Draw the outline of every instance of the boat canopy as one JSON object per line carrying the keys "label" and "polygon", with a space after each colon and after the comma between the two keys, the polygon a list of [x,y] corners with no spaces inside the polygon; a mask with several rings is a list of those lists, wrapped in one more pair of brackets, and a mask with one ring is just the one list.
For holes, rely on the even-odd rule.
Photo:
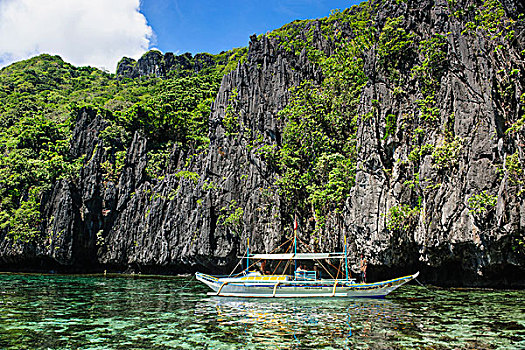
{"label": "boat canopy", "polygon": [[277,254],[251,254],[247,257],[254,259],[277,260],[304,259],[302,260],[326,259],[340,259],[345,258],[345,254],[342,252],[337,252],[333,253],[299,253],[295,254],[291,253]]}

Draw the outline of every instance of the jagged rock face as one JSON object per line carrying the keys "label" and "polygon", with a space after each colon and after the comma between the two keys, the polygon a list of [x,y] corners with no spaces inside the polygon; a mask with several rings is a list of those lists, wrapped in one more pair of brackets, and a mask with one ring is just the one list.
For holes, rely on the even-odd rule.
{"label": "jagged rock face", "polygon": [[[158,51],[149,51],[136,62],[133,59],[125,57],[119,63],[117,67],[117,75],[132,78],[136,78],[142,76],[146,76],[165,77],[167,70],[166,63],[171,61],[164,59],[164,55]],[[166,58],[173,58],[172,54]]]}
{"label": "jagged rock face", "polygon": [[137,63],[134,59],[126,57],[123,57],[118,63],[116,72],[117,76],[132,78],[137,73],[134,71]]}
{"label": "jagged rock face", "polygon": [[[424,135],[421,144],[441,145],[444,141],[444,130],[450,124],[450,133],[461,139],[462,152],[453,167],[443,172],[436,168],[430,155],[423,156],[417,174],[424,191],[416,193],[405,184],[407,173],[414,169],[407,167],[412,124],[390,136],[385,135],[385,121],[389,113],[396,111],[399,116],[414,114],[413,107],[421,96],[414,93],[411,86],[404,87],[406,94],[400,98],[394,95],[394,87],[379,70],[374,70],[362,96],[362,115],[372,109],[371,100],[379,101],[376,116],[360,124],[358,133],[359,161],[356,183],[348,202],[345,222],[358,250],[371,257],[371,263],[377,266],[396,266],[401,270],[408,271],[416,265],[427,271],[427,278],[446,281],[451,284],[484,284],[490,278],[505,283],[507,279],[523,282],[523,257],[515,253],[511,247],[512,237],[525,230],[523,224],[524,202],[512,192],[509,179],[499,177],[497,169],[516,148],[522,160],[523,152],[519,134],[515,140],[503,132],[502,124],[508,109],[500,103],[493,89],[500,79],[496,69],[507,68],[513,63],[524,69],[518,55],[525,43],[523,35],[515,43],[515,47],[508,47],[507,57],[503,57],[493,49],[499,44],[482,35],[471,37],[462,35],[464,24],[448,14],[445,1],[436,1],[431,8],[426,2],[415,8],[401,5],[398,12],[406,16],[405,28],[413,28],[414,33],[425,33],[425,39],[436,33],[447,33],[448,67],[441,79],[436,99],[440,117],[436,127]],[[420,197],[422,209],[412,232],[396,234],[387,229],[387,212],[395,205],[408,202],[416,196]],[[497,195],[497,208],[481,217],[469,211],[469,197],[486,190]],[[377,66],[376,57],[372,55],[367,58],[369,66]],[[397,14],[379,12],[378,19],[397,16]],[[517,85],[516,97],[523,93],[523,79]],[[512,4],[509,8],[515,12],[520,5]]]}
{"label": "jagged rock face", "polygon": [[105,161],[106,154],[98,137],[99,132],[107,127],[107,122],[94,111],[84,109],[79,113],[76,123],[76,127],[72,136],[70,153],[73,157],[86,156],[84,165],[77,179],[73,181],[63,180],[56,183],[49,193],[44,194],[42,201],[43,220],[42,225],[42,236],[39,242],[28,244],[15,244],[2,233],[0,263],[8,269],[20,270],[49,269],[59,268],[65,266],[72,270],[84,271],[89,270],[97,266],[95,245],[96,241],[96,233],[104,229],[105,219],[102,214],[103,193],[101,163]]}
{"label": "jagged rock face", "polygon": [[[519,67],[514,100],[524,92],[524,66],[519,54],[525,47],[525,35],[522,26],[511,45],[479,35],[462,35],[465,23],[450,14],[446,0],[420,2],[385,2],[380,7],[375,21],[380,28],[389,18],[405,15],[404,27],[423,41],[438,33],[447,33],[447,63],[441,75],[435,99],[439,117],[420,137],[419,144],[442,145],[445,141],[443,129],[461,140],[461,151],[456,161],[445,168],[438,168],[429,154],[422,154],[416,169],[408,160],[414,145],[413,133],[416,128],[417,100],[422,98],[416,79],[408,79],[401,95],[385,72],[380,69],[374,47],[365,53],[365,71],[369,79],[360,99],[359,115],[373,115],[359,120],[357,137],[358,161],[356,181],[342,213],[330,220],[316,244],[322,250],[341,249],[345,234],[350,240],[350,259],[355,261],[361,252],[368,256],[370,278],[382,278],[422,270],[423,280],[450,285],[524,286],[525,278],[525,257],[512,249],[513,238],[525,231],[525,204],[508,177],[500,177],[498,170],[515,150],[524,165],[523,131],[513,135],[504,132],[505,114],[520,108],[509,106],[494,92],[502,78],[501,68]],[[212,271],[231,269],[249,239],[251,251],[269,252],[285,242],[290,219],[282,216],[287,212],[274,184],[278,174],[240,132],[229,132],[224,123],[228,107],[232,105],[240,125],[268,145],[281,146],[284,121],[276,115],[289,102],[289,88],[307,80],[319,83],[322,79],[321,70],[309,62],[305,51],[297,55],[282,48],[278,38],[251,37],[247,60],[224,77],[210,116],[210,147],[200,154],[189,154],[175,147],[171,153],[169,166],[163,179],[153,180],[146,176],[148,141],[140,132],[135,134],[118,181],[105,181],[100,166],[108,157],[97,134],[106,127],[104,119],[88,109],[79,113],[70,150],[74,156],[85,154],[85,164],[78,179],[58,182],[44,200],[44,241],[31,245],[13,245],[3,238],[0,247],[0,264],[4,266],[46,264],[52,263],[80,270],[107,267],[123,270],[127,268],[145,272],[186,272],[201,269]],[[193,67],[198,70],[212,63],[207,57],[175,56],[152,51],[138,61],[122,59],[116,74],[132,78],[145,75],[165,76],[174,67]],[[409,231],[388,229],[388,212],[396,205],[418,201],[421,209],[414,218]],[[469,206],[469,198],[484,191],[497,196],[497,205],[487,213],[473,213]],[[312,21],[305,29],[313,33],[315,47],[329,55],[335,50],[335,43],[321,34],[320,22]],[[524,11],[522,3],[509,0],[503,3],[507,12],[515,17]],[[394,132],[387,133],[386,121],[393,112],[401,121]],[[415,172],[419,178],[421,191],[406,184]],[[180,170],[198,173],[198,180],[180,175]],[[342,23],[338,26],[344,35],[352,35],[351,28]],[[300,232],[300,240],[314,243],[308,232]],[[504,55],[494,48],[504,44]]]}
{"label": "jagged rock face", "polygon": [[[111,265],[167,266],[212,269],[230,267],[239,252],[245,250],[247,239],[251,237],[251,249],[265,251],[273,249],[283,239],[280,219],[279,198],[272,187],[275,175],[256,154],[255,150],[248,151],[246,140],[240,135],[226,135],[222,122],[226,108],[231,102],[232,92],[236,91],[236,109],[242,112],[241,118],[246,127],[259,133],[270,143],[276,143],[282,126],[277,118],[277,112],[283,108],[287,101],[288,88],[307,78],[314,78],[313,71],[297,72],[290,67],[309,66],[304,57],[296,57],[278,49],[275,42],[263,37],[262,41],[252,41],[247,62],[228,75],[224,77],[210,118],[210,131],[211,143],[207,152],[194,156],[188,170],[202,175],[197,182],[178,177],[172,172],[156,183],[136,182],[131,185],[127,176],[133,171],[137,172],[135,163],[146,156],[145,151],[136,151],[137,139],[133,143],[130,152],[137,155],[128,161],[119,182],[118,217],[112,230],[107,234],[105,247],[100,250],[100,262]],[[236,208],[243,208],[242,226],[230,227],[222,223]],[[175,148],[172,154],[173,169],[180,169],[181,159],[185,157]],[[131,189],[135,194],[129,199]]]}
{"label": "jagged rock face", "polygon": [[214,59],[212,55],[205,53],[197,54],[193,57],[191,53],[187,53],[180,55],[175,55],[169,52],[164,55],[158,51],[153,50],[145,53],[138,61],[125,57],[118,63],[116,73],[118,77],[134,78],[152,76],[162,78],[166,78],[171,71],[180,72],[186,72],[185,74],[197,73],[207,68],[215,67],[219,64],[224,64],[228,58]]}

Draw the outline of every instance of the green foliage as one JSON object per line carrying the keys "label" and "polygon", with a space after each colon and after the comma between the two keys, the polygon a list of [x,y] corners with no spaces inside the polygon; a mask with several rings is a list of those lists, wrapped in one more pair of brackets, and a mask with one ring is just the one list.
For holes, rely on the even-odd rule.
{"label": "green foliage", "polygon": [[199,175],[197,173],[189,171],[180,171],[175,174],[175,176],[178,178],[182,178],[190,180],[195,184],[197,183],[199,179]]}
{"label": "green foliage", "polygon": [[396,131],[397,127],[397,116],[394,114],[388,114],[386,117],[386,126],[385,135],[383,138],[383,139],[387,139],[389,135],[394,135]]}
{"label": "green foliage", "polygon": [[440,81],[445,69],[447,62],[447,47],[448,47],[445,35],[436,34],[428,40],[424,40],[420,42],[419,49],[420,54],[422,57],[422,61],[420,65],[417,65],[412,68],[412,76],[417,78],[420,84],[421,91],[425,97],[432,96],[440,89]]}
{"label": "green foliage", "polygon": [[[316,88],[308,83],[295,89],[292,101],[280,114],[286,117],[287,123],[283,137],[283,144],[276,157],[277,165],[282,174],[277,183],[281,195],[300,209],[305,209],[308,202],[314,207],[314,216],[319,217],[323,209],[333,209],[341,206],[348,193],[348,189],[353,185],[355,174],[355,122],[352,118],[349,124],[345,123],[344,115],[333,109],[332,100],[321,88]],[[329,208],[325,207],[330,204]]]}
{"label": "green foliage", "polygon": [[407,204],[399,204],[401,205],[392,206],[389,210],[387,215],[386,222],[387,228],[391,231],[408,231],[416,221],[421,211],[420,205],[413,207]]}
{"label": "green foliage", "polygon": [[101,164],[101,168],[102,168],[104,172],[103,177],[107,181],[117,182],[124,164],[126,155],[126,151],[119,151],[113,154],[114,161],[107,160]]}
{"label": "green foliage", "polygon": [[519,112],[520,112],[522,116],[512,124],[510,128],[506,130],[507,134],[511,133],[515,133],[520,131],[524,129],[523,128],[525,124],[525,93],[521,94],[520,99],[521,108]]}
{"label": "green foliage", "polygon": [[116,91],[108,85],[109,75],[97,69],[88,67],[77,68],[65,62],[58,56],[42,55],[25,61],[18,62],[0,70],[0,107],[0,123],[1,127],[7,127],[22,117],[30,117],[36,113],[62,122],[66,121],[73,106],[78,106],[86,103],[90,104],[104,101],[104,96],[108,97]]}
{"label": "green foliage", "polygon": [[435,101],[433,93],[432,95],[427,96],[423,99],[416,100],[416,102],[419,106],[421,113],[421,119],[425,121],[432,122],[434,122],[438,120],[439,116],[439,110],[440,109],[435,106]]}
{"label": "green foliage", "polygon": [[57,56],[43,55],[13,64],[0,70],[0,196],[0,228],[7,230],[10,238],[29,242],[36,238],[40,229],[40,197],[59,179],[76,176],[83,162],[82,157],[73,160],[69,153],[69,141],[76,112],[85,105],[99,111],[109,125],[97,135],[103,142],[105,160],[101,165],[104,180],[116,182],[124,165],[126,153],[134,133],[139,130],[148,137],[148,163],[145,172],[152,178],[161,178],[164,174],[171,149],[175,143],[184,151],[205,149],[209,142],[207,136],[210,107],[216,95],[223,75],[231,70],[246,57],[247,49],[241,48],[215,55],[202,54],[195,59],[215,62],[196,74],[190,69],[179,74],[174,71],[168,79],[153,78],[121,79],[92,67],[74,67]]}
{"label": "green foliage", "polygon": [[414,146],[410,153],[408,155],[408,160],[415,163],[415,162],[419,162],[421,154],[421,152],[420,147],[416,145],[417,146]]}
{"label": "green foliage", "polygon": [[473,12],[474,19],[466,24],[465,28],[462,33],[464,34],[475,35],[476,31],[479,29],[483,30],[488,37],[493,40],[499,37],[505,37],[505,39],[510,40],[514,37],[514,32],[511,28],[514,23],[514,20],[510,19],[505,16],[505,11],[502,3],[498,0],[485,0],[481,6],[470,9],[469,10]]}
{"label": "green foliage", "polygon": [[10,238],[22,238],[26,240],[31,240],[39,229],[40,221],[39,217],[40,197],[41,192],[49,189],[54,182],[77,172],[81,163],[81,159],[71,159],[69,155],[69,142],[70,126],[68,122],[58,123],[36,113],[35,115],[22,117],[18,120],[13,120],[10,126],[0,130],[0,194],[1,198],[0,207],[0,227],[8,229]]}
{"label": "green foliage", "polygon": [[414,129],[412,138],[412,142],[417,143],[421,136],[423,136],[425,134],[425,130],[423,128],[419,127],[415,128],[417,129]]}
{"label": "green foliage", "polygon": [[410,33],[408,35],[406,31],[403,27],[404,17],[401,16],[396,18],[388,18],[379,37],[377,49],[378,61],[379,64],[389,75],[390,80],[397,82],[400,77],[400,67],[413,55],[414,39],[414,34]]}
{"label": "green foliage", "polygon": [[209,181],[204,181],[203,186],[202,184],[202,189],[203,191],[216,190],[218,188],[216,184],[212,181],[208,182]]}
{"label": "green foliage", "polygon": [[226,108],[226,112],[222,122],[224,126],[226,135],[236,135],[240,130],[239,117],[236,112],[236,108],[238,96],[238,92],[236,88],[234,88],[231,93],[229,97],[229,102]]}
{"label": "green foliage", "polygon": [[174,144],[185,152],[191,149],[197,151],[208,147],[209,141],[207,136],[208,128],[208,118],[211,106],[219,87],[221,77],[215,73],[205,76],[192,76],[158,82],[155,90],[154,96],[150,97],[147,101],[136,103],[126,110],[115,114],[117,122],[130,134],[136,130],[141,130],[149,139],[148,163],[146,172],[149,177],[160,179],[165,173],[169,159],[169,155]]}
{"label": "green foliage", "polygon": [[436,147],[435,148],[432,154],[433,163],[433,167],[440,170],[444,170],[452,167],[455,165],[462,150],[462,143],[460,138],[456,137],[452,141],[444,140],[442,144]]}
{"label": "green foliage", "polygon": [[411,189],[414,189],[419,188],[420,184],[419,173],[414,173],[413,176],[414,177],[410,180],[405,181],[403,184],[407,186]]}
{"label": "green foliage", "polygon": [[515,153],[506,157],[505,162],[505,168],[508,174],[508,177],[511,183],[517,186],[520,188],[516,195],[520,196],[525,189],[522,188],[525,183],[525,173],[522,165],[520,161],[518,150]]}
{"label": "green foliage", "polygon": [[520,161],[518,151],[515,152],[515,153],[506,157],[505,162],[505,167],[509,175],[509,179],[516,184],[523,184],[524,173],[523,168]]}
{"label": "green foliage", "polygon": [[172,148],[172,142],[168,142],[155,149],[151,150],[147,152],[147,163],[145,171],[148,176],[153,179],[161,179],[166,170],[169,163],[169,158]]}
{"label": "green foliage", "polygon": [[[1,208],[3,209],[0,213],[0,228],[2,229],[9,228],[9,233],[8,237],[15,240],[19,240],[23,242],[29,242],[37,236],[40,232],[41,217],[39,210],[39,187],[29,188],[29,192],[23,199],[19,199],[19,206],[14,208]],[[2,204],[4,204],[6,200],[2,200]]]}
{"label": "green foliage", "polygon": [[[281,147],[252,145],[256,153],[261,155],[278,169],[280,175],[276,183],[280,195],[288,210],[312,216],[315,220],[317,229],[323,229],[328,214],[340,211],[355,181],[356,163],[356,135],[358,114],[361,92],[367,80],[363,67],[363,52],[374,45],[376,29],[373,24],[373,10],[371,4],[366,2],[343,11],[333,10],[329,17],[318,21],[295,21],[269,34],[268,37],[278,39],[281,47],[297,55],[304,51],[310,61],[318,65],[323,73],[323,81],[319,84],[307,81],[291,89],[289,103],[279,114],[285,123]],[[313,46],[314,35],[322,35],[328,40],[335,40],[336,48],[334,55],[327,56]],[[352,37],[344,37],[339,29],[342,23],[353,31]],[[391,127],[389,131],[393,130],[395,122],[391,117]]]}
{"label": "green foliage", "polygon": [[481,193],[473,195],[468,199],[468,204],[469,212],[481,215],[488,213],[497,203],[497,196],[493,196],[487,193],[487,191],[482,191]]}
{"label": "green foliage", "polygon": [[322,212],[326,212],[326,209],[331,209],[330,206],[337,203],[343,203],[355,181],[355,169],[351,159],[337,153],[332,154],[324,153],[317,160],[313,169],[313,175],[316,181],[310,181],[306,188],[309,195],[308,200],[316,210],[317,217],[320,217]]}
{"label": "green foliage", "polygon": [[[369,2],[363,2],[358,5],[355,5],[350,8],[343,11],[334,10],[326,20],[322,22],[322,29],[324,34],[333,38],[337,41],[346,41],[346,45],[351,45],[354,50],[354,55],[358,55],[362,53],[364,49],[370,48],[376,40],[376,31],[374,20],[374,5]],[[344,38],[338,29],[333,30],[339,23],[349,27],[354,34],[352,38]]]}
{"label": "green foliage", "polygon": [[223,226],[228,227],[236,234],[240,234],[240,230],[242,226],[244,212],[243,208],[239,206],[235,200],[232,200],[229,204],[225,206],[220,209],[220,214],[218,218],[218,224]]}
{"label": "green foliage", "polygon": [[[351,43],[356,52],[362,52],[364,47],[369,47],[375,41],[374,34],[376,30],[373,24],[373,10],[372,5],[368,2],[364,2],[344,11],[336,10],[331,11],[330,16],[319,20],[297,20],[287,24],[282,27],[267,34],[267,37],[279,40],[280,47],[287,51],[299,55],[304,49],[310,62],[320,64],[326,59],[325,54],[314,47],[314,42],[315,34],[319,33],[326,39],[341,42],[347,41],[347,45]],[[339,24],[343,24],[351,28],[355,35],[351,40],[344,38],[341,31],[337,29]],[[317,31],[320,26],[320,33]]]}
{"label": "green foliage", "polygon": [[411,162],[418,163],[422,157],[433,152],[435,148],[435,146],[431,144],[425,144],[421,146],[422,147],[416,145],[409,154],[408,158]]}
{"label": "green foliage", "polygon": [[122,147],[130,142],[130,134],[124,127],[113,122],[110,122],[111,124],[99,133],[99,138],[103,140],[105,147],[109,147],[118,149]]}
{"label": "green foliage", "polygon": [[[368,4],[364,4],[363,11],[335,12],[321,24],[323,34],[334,36],[342,40],[337,45],[335,53],[328,57],[323,54],[315,56],[316,62],[322,70],[324,79],[320,85],[307,81],[291,89],[291,97],[287,106],[279,113],[286,123],[280,149],[266,149],[265,158],[273,163],[281,174],[276,183],[281,198],[290,211],[301,212],[314,218],[317,229],[323,229],[328,214],[340,211],[355,181],[356,165],[356,135],[359,103],[362,90],[367,81],[363,68],[362,52],[373,44],[374,29],[371,25]],[[352,38],[341,38],[333,21],[343,21],[352,27],[356,35]]]}
{"label": "green foliage", "polygon": [[140,130],[151,139],[161,143],[171,141],[176,141],[187,147],[192,146],[198,148],[207,145],[208,140],[204,136],[207,132],[210,107],[217,92],[221,77],[217,75],[210,75],[206,76],[196,76],[171,80],[159,81],[154,91],[154,95],[146,101],[137,103],[121,113],[116,114],[119,122],[128,130]]}
{"label": "green foliage", "polygon": [[245,62],[248,52],[248,48],[246,47],[232,49],[213,56],[216,61],[219,65],[209,72],[202,72],[208,75],[214,73],[222,76],[228,73],[236,68],[239,63]]}
{"label": "green foliage", "polygon": [[289,52],[299,55],[304,47],[312,43],[312,32],[308,30],[308,34],[306,40],[300,38],[299,35],[312,21],[308,20],[302,21],[294,21],[285,25],[279,29],[275,30],[268,34],[268,38],[275,38],[280,40],[281,46],[284,49]]}
{"label": "green foliage", "polygon": [[416,101],[421,111],[421,119],[431,123],[437,121],[439,117],[439,110],[436,106],[435,95],[440,88],[440,81],[446,67],[448,54],[446,36],[435,33],[430,39],[421,41],[419,48],[419,53],[421,57],[421,64],[415,65],[412,69],[412,77],[417,78],[419,83],[423,98]]}
{"label": "green foliage", "polygon": [[105,239],[103,233],[104,233],[103,230],[99,230],[96,234],[96,245],[97,247],[101,247],[104,246],[105,242]]}
{"label": "green foliage", "polygon": [[[222,52],[216,55],[212,55],[208,53],[200,53],[192,57],[191,53],[186,53],[178,56],[170,62],[171,66],[171,70],[167,73],[169,78],[175,79],[193,76],[197,70],[199,75],[204,76],[212,74],[216,74],[223,75],[236,68],[237,64],[244,61],[247,55],[247,47],[241,47]],[[166,58],[159,51],[158,58],[161,62]],[[151,54],[151,50],[150,52],[145,54]]]}

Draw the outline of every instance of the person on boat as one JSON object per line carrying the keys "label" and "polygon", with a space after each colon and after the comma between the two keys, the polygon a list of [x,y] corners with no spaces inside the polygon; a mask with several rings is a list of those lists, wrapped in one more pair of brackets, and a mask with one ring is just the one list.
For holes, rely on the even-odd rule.
{"label": "person on boat", "polygon": [[262,275],[264,275],[268,273],[266,270],[266,260],[261,260],[257,265],[259,270]]}
{"label": "person on boat", "polygon": [[365,258],[362,253],[360,256],[360,264],[359,269],[361,281],[362,283],[366,283],[366,278],[367,262],[366,258]]}
{"label": "person on boat", "polygon": [[305,270],[304,265],[299,265],[299,266],[296,271],[301,272],[306,271],[306,268]]}
{"label": "person on boat", "polygon": [[319,264],[315,262],[314,269],[316,275],[316,279],[321,279],[321,272],[319,268]]}

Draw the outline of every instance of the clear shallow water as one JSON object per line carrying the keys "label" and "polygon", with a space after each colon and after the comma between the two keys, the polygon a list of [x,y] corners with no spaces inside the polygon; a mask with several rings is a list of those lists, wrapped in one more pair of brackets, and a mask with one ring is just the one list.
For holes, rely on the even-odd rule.
{"label": "clear shallow water", "polygon": [[206,296],[207,289],[188,277],[163,278],[115,276],[80,276],[0,274],[0,349],[40,348],[47,349],[201,349],[503,349],[525,349],[525,291],[459,290],[428,289],[413,285],[405,286],[384,300],[325,299],[229,299]]}

